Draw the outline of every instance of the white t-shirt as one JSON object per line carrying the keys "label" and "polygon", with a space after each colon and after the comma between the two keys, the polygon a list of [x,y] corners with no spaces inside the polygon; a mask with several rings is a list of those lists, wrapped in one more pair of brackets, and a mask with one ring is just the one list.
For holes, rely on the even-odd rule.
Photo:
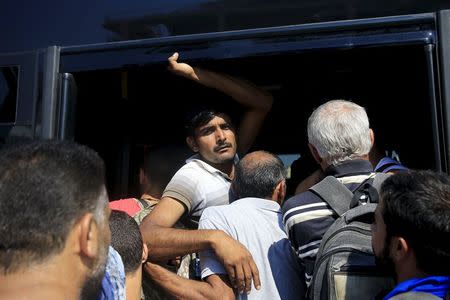
{"label": "white t-shirt", "polygon": [[[199,229],[217,229],[222,230],[244,245],[252,255],[260,273],[261,288],[258,292],[253,286],[250,295],[240,294],[237,299],[304,299],[305,291],[303,273],[300,268],[298,261],[290,246],[287,236],[283,229],[280,205],[274,201],[256,198],[244,198],[225,206],[213,207],[205,209],[200,220]],[[203,279],[213,274],[226,274],[224,267],[218,260],[213,251],[209,250],[200,253],[200,259]]]}
{"label": "white t-shirt", "polygon": [[162,198],[167,196],[177,200],[184,204],[187,209],[187,218],[191,220],[198,220],[202,214],[204,209],[211,206],[227,205],[230,201],[230,190],[231,180],[228,175],[216,169],[198,158],[198,154],[186,160],[187,162],[173,177],[165,189]]}

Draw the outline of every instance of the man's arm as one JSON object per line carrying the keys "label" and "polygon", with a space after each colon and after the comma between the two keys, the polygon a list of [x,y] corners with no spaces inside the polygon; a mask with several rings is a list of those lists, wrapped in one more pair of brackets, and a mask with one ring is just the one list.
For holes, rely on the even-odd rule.
{"label": "man's arm", "polygon": [[205,282],[191,280],[185,279],[169,271],[158,265],[150,263],[146,263],[144,267],[146,271],[155,282],[159,286],[171,296],[175,299],[195,300],[200,299],[210,300],[219,299],[236,299],[233,290],[227,277],[222,275],[212,275],[207,278]]}
{"label": "man's arm", "polygon": [[220,230],[187,230],[170,228],[180,219],[184,212],[185,208],[181,203],[170,197],[163,197],[155,208],[143,221],[140,226],[141,231],[143,238],[149,249],[149,257],[151,261],[165,261],[172,258],[190,253],[212,249],[224,266],[229,275],[234,287],[241,291],[245,290],[248,291],[252,286],[247,284],[253,280],[255,286],[259,288],[260,284],[259,273],[250,253],[244,246]]}
{"label": "man's arm", "polygon": [[148,216],[144,219],[140,226],[141,231],[143,238],[149,249],[149,257],[151,261],[163,261],[178,256],[213,248],[214,241],[221,238],[225,233],[215,230],[188,230],[172,228],[185,212],[185,207],[178,201],[170,197],[163,197]]}
{"label": "man's arm", "polygon": [[185,63],[177,63],[178,53],[174,53],[169,59],[169,70],[176,74],[197,82],[201,84],[218,90],[228,95],[247,108],[245,113],[240,122],[238,133],[238,148],[241,153],[246,153],[253,143],[261,127],[266,116],[270,110],[273,102],[273,98],[271,94],[261,89],[247,81],[224,74],[214,72],[191,66]]}

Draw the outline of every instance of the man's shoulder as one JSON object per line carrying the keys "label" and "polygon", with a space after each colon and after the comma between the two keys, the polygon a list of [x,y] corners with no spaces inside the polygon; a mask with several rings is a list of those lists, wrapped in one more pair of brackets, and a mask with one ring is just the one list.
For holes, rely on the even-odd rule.
{"label": "man's shoulder", "polygon": [[282,207],[282,213],[284,214],[288,213],[291,209],[303,206],[312,206],[320,204],[325,203],[320,197],[313,192],[309,190],[304,192],[303,192],[292,197],[285,201],[284,205]]}
{"label": "man's shoulder", "polygon": [[204,219],[202,218],[215,217],[213,216],[220,217],[224,217],[228,214],[233,210],[233,208],[231,204],[227,205],[211,206],[204,209],[201,218]]}
{"label": "man's shoulder", "polygon": [[247,206],[243,206],[243,204],[232,202],[234,203],[223,205],[215,206],[211,206],[204,209],[200,218],[200,223],[207,223],[222,224],[222,226],[228,228],[238,226],[243,218],[247,217],[249,210]]}
{"label": "man's shoulder", "polygon": [[230,212],[238,213],[243,212],[243,213],[247,212],[250,207],[253,208],[249,200],[256,200],[258,201],[262,199],[252,198],[244,198],[242,199],[238,199],[228,204],[224,205],[213,206],[207,207],[204,211],[204,213],[210,214],[225,215],[232,213]]}
{"label": "man's shoulder", "polygon": [[422,292],[407,292],[405,293],[401,293],[389,299],[392,300],[435,300],[442,299],[430,293]]}
{"label": "man's shoulder", "polygon": [[174,178],[187,178],[192,181],[201,181],[205,178],[210,178],[212,174],[215,169],[211,166],[210,167],[207,163],[197,160],[199,159],[194,159],[189,161],[178,170],[173,177]]}
{"label": "man's shoulder", "polygon": [[182,172],[199,172],[202,170],[201,165],[196,161],[198,160],[190,160],[180,168],[177,172],[177,173]]}
{"label": "man's shoulder", "polygon": [[324,222],[329,223],[334,213],[327,203],[315,193],[309,190],[291,198],[286,201],[282,208],[283,223],[288,231],[297,226],[313,230],[315,227],[317,222],[323,223]]}
{"label": "man's shoulder", "polygon": [[179,181],[189,183],[189,185],[192,185],[196,183],[200,183],[205,176],[206,172],[195,162],[194,161],[190,161],[181,167],[174,175],[171,180],[171,183]]}

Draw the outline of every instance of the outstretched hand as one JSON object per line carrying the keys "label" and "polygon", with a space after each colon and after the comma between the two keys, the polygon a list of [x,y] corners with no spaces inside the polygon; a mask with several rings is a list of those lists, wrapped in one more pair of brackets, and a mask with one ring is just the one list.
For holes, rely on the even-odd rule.
{"label": "outstretched hand", "polygon": [[253,284],[259,291],[261,284],[258,269],[249,251],[240,243],[227,235],[219,240],[218,240],[214,248],[217,258],[221,261],[227,272],[233,287],[240,293],[245,292],[250,293],[253,279]]}
{"label": "outstretched hand", "polygon": [[177,61],[179,57],[179,55],[176,51],[173,55],[168,58],[169,66],[168,65],[168,70],[177,75],[185,77],[192,80],[198,80],[197,74],[195,72],[194,68],[189,65],[190,64],[184,63],[180,63]]}

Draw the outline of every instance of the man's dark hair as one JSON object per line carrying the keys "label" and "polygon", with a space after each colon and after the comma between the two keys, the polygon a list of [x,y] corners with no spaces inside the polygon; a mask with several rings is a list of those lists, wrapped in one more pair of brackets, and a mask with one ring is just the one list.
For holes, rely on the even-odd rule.
{"label": "man's dark hair", "polygon": [[143,242],[139,227],[134,219],[124,212],[115,210],[112,210],[109,222],[111,233],[111,245],[121,256],[124,266],[126,274],[135,272],[142,264],[141,259],[142,261]]}
{"label": "man's dark hair", "polygon": [[184,164],[188,153],[187,149],[180,146],[170,145],[164,146],[154,146],[146,149],[144,153],[143,168],[145,174],[148,178],[152,185],[159,187],[162,192],[173,176]]}
{"label": "man's dark hair", "polygon": [[223,116],[227,117],[229,123],[232,127],[233,125],[229,119],[229,118],[225,113],[217,111],[213,109],[197,109],[188,113],[185,119],[185,126],[186,136],[195,137],[195,130],[200,127],[205,125],[212,120],[215,116]]}
{"label": "man's dark hair", "polygon": [[92,212],[99,223],[103,214],[103,207],[99,199],[104,190],[104,162],[92,149],[70,142],[36,141],[33,142],[23,142],[10,146],[5,146],[0,152],[0,271],[5,274],[14,272],[35,262],[39,262],[63,250],[68,234],[76,221],[87,212]]}
{"label": "man's dark hair", "polygon": [[278,183],[285,179],[286,175],[286,170],[280,158],[268,152],[262,151],[258,151],[265,156],[261,159],[250,159],[246,155],[237,165],[235,171],[235,175],[233,183],[233,192],[240,198],[250,197],[263,198],[268,198],[272,196],[272,194]]}
{"label": "man's dark hair", "polygon": [[391,238],[396,236],[404,238],[410,245],[416,256],[418,268],[422,271],[434,275],[449,275],[450,255],[450,221],[450,176],[430,171],[411,171],[393,175],[384,181],[381,188],[380,195],[383,202],[382,216],[386,226],[386,241],[388,245]]}

